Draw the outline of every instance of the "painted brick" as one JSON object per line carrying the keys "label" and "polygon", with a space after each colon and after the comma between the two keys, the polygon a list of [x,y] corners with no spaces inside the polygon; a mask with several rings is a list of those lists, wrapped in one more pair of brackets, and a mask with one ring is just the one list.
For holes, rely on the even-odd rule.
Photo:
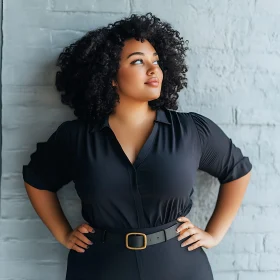
{"label": "painted brick", "polygon": [[[250,184],[237,215],[223,240],[215,247],[206,251],[214,272],[215,280],[257,280],[264,279],[275,280],[280,278],[279,205],[280,164],[279,131],[280,117],[279,113],[280,95],[280,59],[278,54],[280,46],[280,35],[279,0],[240,1],[174,0],[155,1],[125,0],[110,1],[70,0],[3,0],[2,36],[3,40],[2,57],[2,142],[0,240],[0,280],[32,280],[63,279],[65,275],[67,249],[58,243],[37,216],[28,199],[22,179],[21,166],[28,162],[37,142],[45,141],[63,120],[75,119],[72,110],[61,104],[54,86],[55,60],[63,48],[90,30],[104,26],[132,13],[145,13],[150,11],[160,18],[169,22],[189,43],[190,48],[186,61],[189,67],[188,78],[188,88],[180,91],[179,106],[180,111],[193,111],[203,114],[216,122],[253,163],[253,171]],[[204,228],[214,208],[219,188],[218,181],[206,173],[198,171],[194,197],[194,205],[190,215],[193,222]],[[72,226],[81,224],[80,202],[74,188],[74,183],[70,183],[58,192],[63,209]]]}

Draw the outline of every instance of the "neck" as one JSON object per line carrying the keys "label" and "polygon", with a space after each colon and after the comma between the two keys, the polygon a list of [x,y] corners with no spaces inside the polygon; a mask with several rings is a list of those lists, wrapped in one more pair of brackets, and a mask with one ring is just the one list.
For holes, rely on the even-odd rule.
{"label": "neck", "polygon": [[140,125],[146,122],[152,120],[150,119],[154,120],[156,115],[156,111],[152,110],[149,106],[147,102],[141,105],[138,104],[133,106],[130,104],[129,106],[121,105],[119,102],[118,104],[115,108],[115,110],[110,116],[111,119],[113,119],[119,123],[119,124],[129,126],[135,126]]}

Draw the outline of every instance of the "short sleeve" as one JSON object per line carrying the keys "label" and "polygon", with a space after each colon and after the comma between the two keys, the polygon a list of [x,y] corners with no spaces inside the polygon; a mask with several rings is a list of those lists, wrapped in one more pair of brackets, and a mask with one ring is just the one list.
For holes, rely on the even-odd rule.
{"label": "short sleeve", "polygon": [[204,171],[217,178],[221,184],[223,184],[237,179],[247,174],[252,169],[252,165],[248,157],[243,156],[242,152],[223,131],[218,125],[208,118],[197,113],[189,112],[195,124],[199,138],[201,150],[201,155],[198,169]]}
{"label": "short sleeve", "polygon": [[66,121],[59,125],[59,126],[46,142],[38,142],[36,145],[36,149],[30,156],[30,160],[28,164],[23,166],[22,173],[24,181],[38,189],[51,191],[52,192],[57,192],[60,188],[68,183],[72,180],[72,169],[71,142],[69,125],[70,121]]}

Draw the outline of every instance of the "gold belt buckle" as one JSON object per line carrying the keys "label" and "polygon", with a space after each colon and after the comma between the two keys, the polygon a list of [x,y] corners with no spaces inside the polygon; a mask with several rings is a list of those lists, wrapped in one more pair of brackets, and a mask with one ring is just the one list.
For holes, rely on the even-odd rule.
{"label": "gold belt buckle", "polygon": [[[126,236],[126,248],[133,250],[141,250],[146,248],[147,246],[147,238],[146,234],[137,232],[130,232],[132,233],[127,233]],[[139,235],[143,236],[144,240],[144,244],[143,246],[138,248],[136,247],[130,247],[128,244],[128,237],[131,235]]]}

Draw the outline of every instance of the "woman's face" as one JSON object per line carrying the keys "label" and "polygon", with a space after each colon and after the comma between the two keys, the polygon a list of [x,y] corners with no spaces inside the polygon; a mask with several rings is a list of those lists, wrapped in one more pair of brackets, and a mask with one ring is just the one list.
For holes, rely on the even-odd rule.
{"label": "woman's face", "polygon": [[[120,100],[123,98],[135,101],[148,101],[156,99],[160,97],[161,87],[163,78],[163,74],[158,62],[159,58],[153,46],[146,40],[142,43],[133,38],[126,41],[121,53],[120,66],[117,75],[117,84],[113,80],[113,85],[117,87],[117,91],[120,96]],[[157,78],[158,84],[151,85],[146,83],[151,78]]]}

